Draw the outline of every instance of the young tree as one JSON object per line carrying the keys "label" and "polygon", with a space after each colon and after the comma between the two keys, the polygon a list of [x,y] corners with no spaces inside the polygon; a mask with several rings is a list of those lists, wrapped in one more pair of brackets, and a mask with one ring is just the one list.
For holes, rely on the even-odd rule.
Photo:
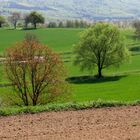
{"label": "young tree", "polygon": [[31,12],[29,15],[28,19],[30,19],[30,21],[34,26],[35,30],[37,27],[38,22],[39,23],[43,24],[45,21],[44,17],[40,14],[34,11],[35,12]]}
{"label": "young tree", "polygon": [[81,20],[80,23],[80,28],[85,28],[89,26],[88,22],[86,21]]}
{"label": "young tree", "polygon": [[74,21],[72,20],[67,20],[66,23],[66,27],[69,28],[73,28],[74,26]]}
{"label": "young tree", "polygon": [[24,24],[24,28],[27,29],[28,27],[29,22],[30,24],[30,19],[29,15],[25,15],[23,16]]}
{"label": "young tree", "polygon": [[2,16],[0,16],[0,28],[3,26],[1,25],[5,23],[5,18]]}
{"label": "young tree", "polygon": [[74,27],[76,28],[80,28],[80,24],[79,20],[75,20],[74,23],[75,24]]}
{"label": "young tree", "polygon": [[15,90],[17,94],[26,106],[33,104],[34,106],[41,102],[40,99],[45,96],[46,97],[47,96],[50,101],[58,97],[65,92],[64,89],[66,89],[65,86],[65,73],[63,64],[59,57],[59,56],[46,46],[43,45],[36,41],[36,37],[33,35],[28,34],[23,42],[17,43],[14,47],[7,50],[6,55],[6,72],[10,81],[11,81]]}
{"label": "young tree", "polygon": [[122,62],[128,58],[129,54],[129,53],[125,46],[124,37],[122,36],[118,27],[112,24],[104,23],[98,23],[92,27],[88,29],[82,33],[80,42],[78,44],[75,49],[76,57],[75,64],[80,66],[82,71],[83,70],[86,69],[91,71],[95,68],[97,67],[98,71],[98,78],[101,78],[102,76],[102,69],[107,68],[111,66],[119,66]]}
{"label": "young tree", "polygon": [[61,20],[58,25],[59,28],[64,28],[64,24]]}
{"label": "young tree", "polygon": [[21,15],[20,17],[20,13],[16,12],[12,13],[13,14],[9,17],[9,21],[13,24],[15,30],[17,27],[17,23],[20,19]]}
{"label": "young tree", "polygon": [[57,26],[56,22],[49,22],[48,27],[49,28],[57,28]]}

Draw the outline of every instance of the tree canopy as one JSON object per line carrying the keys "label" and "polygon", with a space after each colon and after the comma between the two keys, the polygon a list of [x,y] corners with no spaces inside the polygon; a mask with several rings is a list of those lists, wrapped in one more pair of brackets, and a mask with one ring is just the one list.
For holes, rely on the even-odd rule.
{"label": "tree canopy", "polygon": [[81,70],[86,70],[93,71],[93,69],[97,68],[98,70],[98,77],[101,78],[102,76],[102,69],[107,68],[111,66],[117,66],[117,67],[129,57],[129,52],[125,44],[125,40],[117,26],[107,23],[98,23],[86,30],[81,34],[81,38],[79,42],[76,46],[75,50],[76,56],[75,60],[75,64],[80,66]]}
{"label": "tree canopy", "polygon": [[5,18],[2,16],[0,16],[0,28],[3,26],[1,25],[5,23]]}
{"label": "tree canopy", "polygon": [[63,63],[60,58],[58,54],[55,53],[50,49],[48,47],[41,44],[39,42],[34,35],[28,34],[25,39],[25,40],[19,43],[15,44],[15,47],[9,48],[6,53],[6,71],[8,78],[11,82],[14,88],[14,89],[18,96],[26,106],[31,105],[36,105],[43,102],[42,100],[45,100],[45,102],[49,102],[55,99],[64,93],[66,93],[66,89],[65,74],[66,73],[64,69]]}
{"label": "tree canopy", "polygon": [[16,30],[17,27],[17,23],[20,19],[21,18],[21,14],[17,12],[13,12],[11,16],[10,15],[9,20],[13,25]]}
{"label": "tree canopy", "polygon": [[37,28],[37,24],[40,23],[42,23],[42,25],[45,21],[44,17],[40,14],[35,11],[32,12],[25,18],[29,20],[27,21],[33,24],[35,29]]}

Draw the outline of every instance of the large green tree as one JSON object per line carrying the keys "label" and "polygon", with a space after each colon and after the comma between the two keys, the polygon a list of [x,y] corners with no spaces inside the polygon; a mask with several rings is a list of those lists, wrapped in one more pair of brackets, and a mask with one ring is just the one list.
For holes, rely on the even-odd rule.
{"label": "large green tree", "polygon": [[3,26],[1,25],[5,23],[5,18],[2,16],[0,16],[0,28]]}
{"label": "large green tree", "polygon": [[129,52],[125,44],[124,38],[121,33],[118,27],[112,24],[106,23],[96,23],[95,25],[86,30],[81,34],[81,38],[75,49],[76,56],[75,63],[75,64],[80,66],[81,70],[83,70],[87,69],[87,70],[91,71],[95,68],[99,69],[98,70],[98,78],[101,78],[102,76],[102,70],[111,66],[118,66],[125,60],[129,57]]}
{"label": "large green tree", "polygon": [[35,30],[37,27],[38,22],[39,23],[43,24],[45,20],[43,16],[35,11],[34,11],[30,13],[28,17],[28,19],[30,19],[29,23],[30,21],[34,26]]}

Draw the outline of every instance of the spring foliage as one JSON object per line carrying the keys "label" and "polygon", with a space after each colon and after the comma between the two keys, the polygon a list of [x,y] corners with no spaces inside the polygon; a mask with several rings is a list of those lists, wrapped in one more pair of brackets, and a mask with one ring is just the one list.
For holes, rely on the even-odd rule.
{"label": "spring foliage", "polygon": [[122,36],[118,27],[112,24],[106,23],[97,23],[92,27],[86,30],[81,34],[81,38],[75,49],[76,56],[75,63],[75,64],[80,66],[81,70],[86,70],[84,69],[91,71],[96,68],[98,69],[98,76],[99,78],[102,77],[102,69],[107,68],[111,66],[116,66],[118,67],[123,62],[129,58],[129,53],[125,45],[124,37]]}
{"label": "spring foliage", "polygon": [[42,103],[42,97],[47,97],[48,102],[53,100],[62,94],[66,92],[65,73],[63,63],[60,58],[58,54],[54,53],[52,50],[36,41],[34,37],[30,37],[28,36],[25,38],[27,39],[22,42],[15,44],[15,46],[7,50],[6,55],[6,72],[8,76],[8,79],[12,82],[14,89],[16,92],[19,98],[23,101],[24,105],[28,106],[29,105],[36,105],[40,103]]}

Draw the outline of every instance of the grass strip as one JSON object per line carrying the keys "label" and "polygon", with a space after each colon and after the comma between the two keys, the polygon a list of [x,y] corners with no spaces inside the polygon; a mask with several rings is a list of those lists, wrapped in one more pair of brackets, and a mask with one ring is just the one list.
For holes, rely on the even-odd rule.
{"label": "grass strip", "polygon": [[16,107],[18,106],[12,107],[10,107],[0,108],[0,116],[7,116],[23,114],[32,114],[44,112],[57,111],[55,112],[60,111],[65,111],[76,110],[80,110],[96,108],[114,107],[129,106],[133,106],[140,105],[140,101],[130,102],[124,102],[108,101],[93,101],[91,102],[81,102],[73,103],[57,104],[52,104],[44,105],[32,106],[24,107],[26,106],[20,107]]}

